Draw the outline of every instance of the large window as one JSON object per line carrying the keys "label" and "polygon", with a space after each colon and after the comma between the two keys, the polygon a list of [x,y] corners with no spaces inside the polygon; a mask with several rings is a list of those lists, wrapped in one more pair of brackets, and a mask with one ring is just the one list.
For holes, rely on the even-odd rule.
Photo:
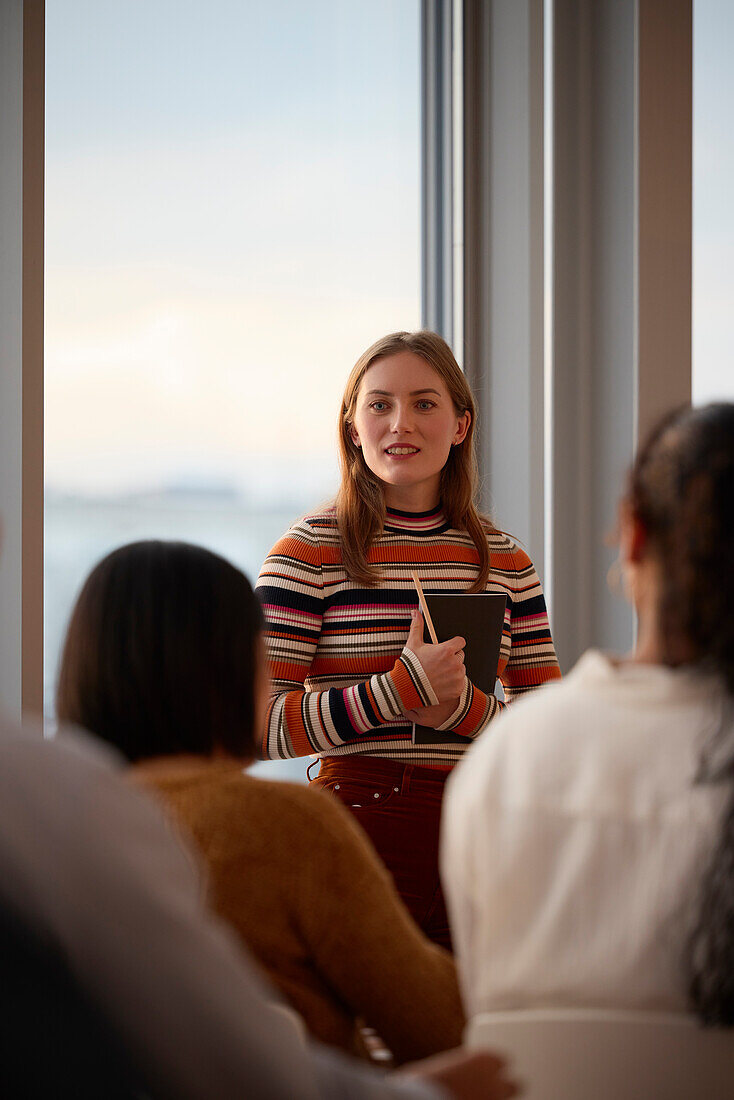
{"label": "large window", "polygon": [[694,214],[693,227],[693,401],[699,403],[718,398],[734,399],[734,231],[734,129],[732,125],[732,105],[734,101],[734,73],[731,62],[734,45],[734,6],[730,0],[694,0],[694,90],[693,171]]}
{"label": "large window", "polygon": [[301,512],[333,495],[336,483],[335,423],[343,382],[356,357],[372,340],[393,329],[417,327],[420,320],[420,226],[419,0],[270,0],[268,4],[218,0],[206,4],[173,0],[47,0],[46,291],[46,706],[51,707],[59,649],[69,610],[82,579],[101,555],[123,542],[146,537],[183,538],[222,552],[254,578],[270,545]]}

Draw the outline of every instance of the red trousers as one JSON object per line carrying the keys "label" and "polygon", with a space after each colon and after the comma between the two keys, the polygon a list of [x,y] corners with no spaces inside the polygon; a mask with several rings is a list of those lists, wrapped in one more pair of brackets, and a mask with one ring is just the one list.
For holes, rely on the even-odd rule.
{"label": "red trousers", "polygon": [[438,871],[438,849],[442,798],[448,771],[406,764],[369,756],[355,755],[321,760],[320,774],[312,781],[333,793],[354,815],[392,875],[399,894],[416,922],[430,939],[451,950],[451,942],[447,914]]}

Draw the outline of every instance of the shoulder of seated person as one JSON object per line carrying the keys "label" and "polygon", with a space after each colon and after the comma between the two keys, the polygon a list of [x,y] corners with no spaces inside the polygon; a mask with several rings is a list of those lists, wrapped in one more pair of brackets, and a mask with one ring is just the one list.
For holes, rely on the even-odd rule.
{"label": "shoulder of seated person", "polygon": [[364,834],[350,813],[332,793],[313,784],[309,785],[247,777],[250,805],[254,799],[271,816],[276,809],[281,822],[289,825],[294,823],[294,835],[302,836],[306,842],[311,842],[317,833],[333,844],[340,844],[345,837],[355,838],[360,845],[364,842]]}
{"label": "shoulder of seated person", "polygon": [[244,772],[240,778],[246,789],[249,802],[255,801],[278,806],[280,812],[291,808],[301,816],[306,815],[312,818],[326,818],[330,820],[336,815],[340,817],[343,809],[340,803],[330,794],[313,785],[279,780],[270,780],[259,775],[253,776]]}
{"label": "shoulder of seated person", "polygon": [[[666,813],[677,806],[678,797],[686,808],[698,758],[695,726],[675,729],[665,708],[653,721],[643,713],[639,722],[634,720],[636,697],[622,694],[614,663],[596,651],[588,651],[564,679],[546,685],[511,704],[489,727],[456,770],[454,802],[474,798],[478,806],[492,789],[492,802],[518,808],[530,805],[572,812],[601,811],[603,802],[631,815]],[[662,734],[667,738],[667,753],[661,756],[659,749]],[[654,774],[642,766],[646,759],[654,764]]]}
{"label": "shoulder of seated person", "polygon": [[168,791],[216,788],[220,798],[230,798],[242,805],[244,799],[249,806],[260,802],[284,808],[291,806],[301,814],[306,813],[312,816],[325,816],[341,815],[342,806],[327,793],[309,785],[249,775],[244,763],[235,759],[225,759],[191,756],[171,756],[139,761],[131,765],[129,773],[135,783]]}
{"label": "shoulder of seated person", "polygon": [[250,795],[264,801],[278,802],[281,807],[289,806],[302,815],[307,815],[312,818],[319,818],[331,821],[335,817],[340,818],[344,815],[351,820],[350,815],[336,798],[328,792],[313,784],[304,784],[245,775]]}
{"label": "shoulder of seated person", "polygon": [[512,766],[515,762],[524,769],[529,758],[539,767],[546,754],[551,762],[557,760],[559,752],[559,740],[565,744],[579,736],[586,742],[588,735],[578,729],[579,700],[567,689],[566,680],[555,680],[514,701],[497,716],[473,744],[456,770],[456,774],[471,782],[471,774],[478,782],[490,767]]}
{"label": "shoulder of seated person", "polygon": [[327,836],[335,834],[335,818],[339,816],[340,805],[333,806],[330,796],[310,790],[304,785],[248,775],[241,764],[234,762],[228,766],[202,759],[198,767],[180,770],[150,767],[144,762],[130,768],[131,782],[178,806],[190,824],[196,823],[209,829],[222,827],[231,837],[252,837],[252,826],[256,824],[256,832],[262,827],[271,839],[278,834],[287,836],[290,848],[298,847],[302,839],[307,845],[318,832]]}

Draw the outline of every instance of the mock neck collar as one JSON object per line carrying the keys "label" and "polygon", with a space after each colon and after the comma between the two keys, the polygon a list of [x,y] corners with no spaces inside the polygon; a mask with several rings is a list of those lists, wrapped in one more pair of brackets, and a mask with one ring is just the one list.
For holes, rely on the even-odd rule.
{"label": "mock neck collar", "polygon": [[434,508],[427,511],[413,512],[386,507],[386,516],[385,527],[392,530],[408,531],[417,534],[439,530],[446,527],[446,518],[440,504]]}

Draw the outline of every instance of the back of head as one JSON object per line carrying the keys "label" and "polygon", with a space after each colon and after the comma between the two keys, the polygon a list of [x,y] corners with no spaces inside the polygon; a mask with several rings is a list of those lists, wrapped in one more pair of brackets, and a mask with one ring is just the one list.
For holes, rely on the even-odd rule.
{"label": "back of head", "polygon": [[209,754],[219,751],[242,757],[253,756],[261,610],[246,576],[224,559],[204,549],[182,543],[147,541],[126,545],[104,558],[89,575],[73,611],[62,655],[57,693],[58,719],[79,724],[115,746],[131,761],[153,756],[181,753]]}
{"label": "back of head", "polygon": [[674,666],[683,664],[717,676],[723,686],[728,703],[717,741],[706,750],[701,767],[701,780],[729,783],[732,789],[721,822],[719,837],[702,881],[696,920],[689,939],[685,963],[691,1007],[705,1025],[734,1027],[734,480],[734,404],[720,403],[676,411],[658,425],[638,454],[629,480],[628,503],[643,526],[652,551],[660,566],[660,633],[665,663]]}
{"label": "back of head", "polygon": [[659,423],[639,451],[629,478],[628,503],[641,522],[653,555],[659,560],[661,581],[660,632],[664,648],[663,659],[668,665],[691,664],[720,677],[729,695],[734,696],[734,427],[734,404],[721,403],[677,410]]}

